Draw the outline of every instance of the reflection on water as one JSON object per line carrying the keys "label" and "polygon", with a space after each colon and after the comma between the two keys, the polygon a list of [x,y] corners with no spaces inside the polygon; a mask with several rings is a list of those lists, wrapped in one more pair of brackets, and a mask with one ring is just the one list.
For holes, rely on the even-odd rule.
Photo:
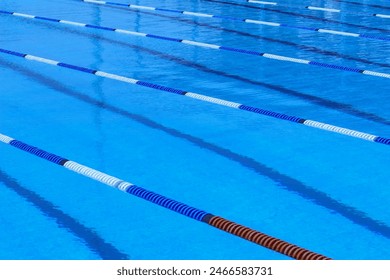
{"label": "reflection on water", "polygon": [[[82,224],[76,219],[60,210],[60,208],[36,193],[23,186],[16,181],[16,179],[10,177],[0,169],[0,181],[8,188],[30,203],[44,215],[50,219],[54,220],[59,227],[64,229],[78,238],[84,245],[101,258],[107,260],[123,260],[131,258],[127,254],[123,253],[112,245],[103,239],[98,233]],[[35,256],[39,259],[45,258],[45,256]],[[23,257],[28,258],[28,255]]]}

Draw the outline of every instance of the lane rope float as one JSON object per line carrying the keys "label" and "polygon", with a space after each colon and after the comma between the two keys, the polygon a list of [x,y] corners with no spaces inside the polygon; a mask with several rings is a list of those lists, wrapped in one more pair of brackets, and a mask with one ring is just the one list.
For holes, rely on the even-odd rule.
{"label": "lane rope float", "polygon": [[332,0],[330,1],[337,2],[341,2],[356,5],[360,6],[364,6],[374,8],[390,10],[390,7],[376,4],[362,3],[353,1],[343,0]]}
{"label": "lane rope float", "polygon": [[390,41],[390,37],[383,37],[374,35],[364,34],[355,33],[329,29],[321,28],[316,28],[292,25],[275,22],[263,21],[259,20],[238,18],[227,16],[222,16],[203,13],[177,10],[145,6],[129,4],[125,4],[114,2],[91,0],[81,0],[82,2],[104,5],[120,6],[125,7],[132,9],[164,12],[177,13],[190,16],[208,18],[216,18],[233,21],[237,21],[246,23],[276,27],[290,28],[329,34],[336,35],[351,37],[358,37],[368,39],[387,41]]}
{"label": "lane rope float", "polygon": [[0,133],[0,142],[4,143],[56,164],[109,186],[138,197],[188,217],[207,224],[226,232],[242,238],[277,252],[298,260],[330,260],[330,258],[297,246],[287,242],[236,223],[214,215],[161,195],[115,177],[62,157],[48,152],[20,141],[14,139],[6,135]]}
{"label": "lane rope float", "polygon": [[10,15],[23,18],[47,21],[53,23],[60,23],[75,26],[110,31],[132,36],[138,36],[172,42],[180,43],[188,45],[210,49],[215,49],[238,53],[257,56],[280,61],[321,67],[322,68],[333,69],[356,73],[390,79],[390,74],[382,72],[373,71],[326,63],[291,57],[269,53],[265,53],[249,50],[226,46],[222,46],[196,41],[175,38],[152,34],[143,33],[139,32],[121,29],[89,24],[64,20],[45,17],[0,10],[0,14]]}
{"label": "lane rope float", "polygon": [[363,132],[316,121],[302,118],[255,107],[242,104],[209,96],[174,88],[139,80],[98,70],[61,62],[50,59],[0,48],[0,53],[26,59],[30,61],[34,61],[54,66],[58,66],[77,71],[90,74],[97,76],[130,84],[133,84],[166,92],[188,97],[202,101],[227,107],[246,111],[266,116],[299,124],[348,136],[353,137],[380,144],[390,145],[390,138],[386,138]]}
{"label": "lane rope float", "polygon": [[[330,1],[337,2],[341,2],[358,5],[381,9],[383,9],[390,10],[390,7],[383,6],[379,5],[374,5],[365,3],[361,3],[344,0],[328,0]],[[236,2],[225,1],[219,0],[202,0],[202,1],[215,3],[224,4],[229,4],[243,7],[252,8],[256,8],[251,6],[250,6]],[[277,6],[278,4],[278,2],[272,1],[266,1],[260,0],[260,2],[264,2],[266,5]],[[277,12],[277,10],[268,10],[267,8],[267,11],[272,11]],[[244,2],[248,2],[246,1],[244,0]]]}
{"label": "lane rope float", "polygon": [[[290,16],[304,18],[311,20],[319,21],[328,23],[333,24],[340,24],[360,29],[372,30],[389,33],[389,29],[385,29],[378,27],[371,27],[355,23],[341,21],[329,18],[330,17],[320,17],[313,15],[298,13],[294,11],[290,11],[274,8],[276,7],[260,7],[257,5],[252,5],[245,3],[231,2],[224,0],[203,0],[201,1],[213,3],[217,5],[226,5],[230,6],[246,8],[248,9],[261,11],[262,14],[264,10],[265,11]],[[366,34],[361,34],[364,35]]]}
{"label": "lane rope float", "polygon": [[286,5],[280,4],[277,2],[273,2],[254,0],[247,0],[248,3],[251,3],[264,5],[268,5],[286,8],[297,8],[306,9],[314,11],[320,11],[327,12],[344,14],[348,14],[362,16],[373,17],[371,16],[382,18],[390,19],[390,15],[388,14],[381,14],[377,13],[371,14],[360,13],[352,12],[348,12],[344,10],[334,8],[322,7],[315,6],[311,6],[291,5],[293,4]]}

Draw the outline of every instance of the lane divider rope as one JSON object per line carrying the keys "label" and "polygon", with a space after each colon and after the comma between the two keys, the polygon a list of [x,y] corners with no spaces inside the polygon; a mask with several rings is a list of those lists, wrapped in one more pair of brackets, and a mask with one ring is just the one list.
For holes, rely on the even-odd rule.
{"label": "lane divider rope", "polygon": [[58,19],[32,15],[0,10],[0,14],[3,14],[30,19],[34,19],[46,21],[53,23],[58,23],[81,27],[96,29],[115,32],[126,35],[134,36],[138,36],[179,43],[199,47],[211,49],[215,49],[238,53],[257,56],[280,61],[315,66],[323,68],[340,70],[350,72],[390,79],[390,74],[382,72],[373,71],[338,65],[326,63],[291,57],[268,53],[264,53],[256,51],[249,50],[226,46],[222,46],[196,41],[175,38],[158,35],[150,34],[127,30],[109,27],[95,25]]}
{"label": "lane divider rope", "polygon": [[331,0],[331,1],[339,3],[341,2],[355,5],[368,7],[381,9],[385,9],[390,10],[390,7],[381,5],[365,3],[351,1],[345,0]]}
{"label": "lane divider rope", "polygon": [[306,9],[316,11],[321,11],[335,13],[352,14],[350,15],[366,16],[370,17],[372,16],[382,18],[390,18],[390,15],[386,14],[377,14],[379,13],[370,14],[351,12],[346,12],[348,11],[332,8],[313,6],[308,6],[294,5],[290,4],[286,5],[280,4],[276,2],[272,2],[255,0],[247,0],[248,3],[251,3],[264,5],[268,5],[286,8],[291,8],[291,7],[295,8],[297,7],[302,9]]}
{"label": "lane divider rope", "polygon": [[216,18],[233,21],[238,21],[246,23],[262,25],[270,26],[275,27],[280,27],[305,30],[335,35],[338,35],[352,37],[358,37],[368,39],[380,40],[385,41],[390,41],[390,37],[384,37],[366,34],[353,33],[349,32],[328,29],[307,27],[291,25],[281,23],[249,19],[238,18],[227,16],[221,16],[203,13],[187,11],[176,10],[161,8],[146,6],[135,5],[129,4],[125,4],[114,2],[103,1],[93,0],[82,0],[83,2],[104,5],[120,6],[125,7],[132,9],[143,10],[151,10],[163,12],[175,13],[179,13],[185,15],[198,17],[211,18]]}
{"label": "lane divider rope", "polygon": [[345,128],[307,119],[302,118],[255,107],[213,97],[192,92],[188,92],[183,90],[152,83],[110,73],[71,64],[61,62],[41,57],[0,48],[0,53],[22,58],[54,66],[64,67],[65,68],[90,74],[97,76],[130,84],[133,84],[179,95],[184,96],[202,101],[227,107],[246,111],[258,114],[307,126],[331,132],[361,139],[372,142],[388,145],[390,145],[390,138],[382,137],[367,133]]}
{"label": "lane divider rope", "polygon": [[[361,3],[344,0],[328,0],[330,1],[337,2],[341,2],[348,3],[356,5],[367,6],[375,8],[384,9],[390,9],[390,7],[382,6],[378,5],[374,5],[365,3]],[[247,5],[234,2],[218,0],[203,0],[201,1],[217,3],[222,4],[230,4],[243,7],[247,7],[256,8],[252,6],[247,6]],[[277,2],[267,1],[260,1],[267,3],[272,3],[267,5],[272,5],[274,2],[276,6],[277,5],[279,4]],[[275,10],[268,10],[271,11],[277,11]]]}
{"label": "lane divider rope", "polygon": [[74,172],[102,183],[111,187],[116,188],[124,192],[138,197],[183,215],[196,220],[210,225],[214,227],[242,238],[277,252],[299,260],[330,260],[330,258],[310,251],[287,242],[222,218],[161,195],[135,185],[115,177],[62,157],[48,152],[12,138],[6,135],[0,133],[0,142],[7,144],[66,168]]}
{"label": "lane divider rope", "polygon": [[273,7],[260,7],[257,5],[249,5],[245,3],[232,2],[224,0],[203,0],[201,1],[213,3],[217,5],[226,5],[230,6],[241,7],[253,10],[257,10],[264,14],[264,11],[290,16],[304,18],[311,20],[319,21],[333,24],[340,24],[360,29],[369,30],[373,30],[388,33],[390,30],[382,28],[378,26],[374,27],[366,26],[367,25],[358,24],[355,20],[355,23],[350,22],[346,22],[333,19],[326,17],[320,17],[313,15],[299,13],[292,11],[288,11],[280,9]]}

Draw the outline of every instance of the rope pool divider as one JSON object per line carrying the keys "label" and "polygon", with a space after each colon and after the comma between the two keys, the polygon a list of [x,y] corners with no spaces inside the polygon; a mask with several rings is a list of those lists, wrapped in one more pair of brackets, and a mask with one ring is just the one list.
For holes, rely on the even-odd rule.
{"label": "rope pool divider", "polygon": [[289,28],[306,30],[311,31],[322,33],[352,37],[358,37],[377,40],[390,41],[390,37],[383,37],[372,35],[347,32],[336,30],[317,28],[289,25],[281,23],[264,21],[251,19],[246,19],[238,18],[227,16],[221,16],[203,13],[194,12],[188,11],[176,10],[161,8],[147,6],[143,6],[130,4],[125,4],[114,2],[101,1],[93,0],[81,0],[82,2],[104,5],[120,6],[129,8],[131,9],[167,12],[192,16],[199,17],[212,18],[216,18],[233,21],[239,21],[241,22],[268,26]]}
{"label": "rope pool divider", "polygon": [[384,9],[390,9],[390,7],[381,5],[374,4],[370,4],[363,1],[364,3],[352,1],[342,0],[331,0],[331,1],[339,3],[342,2],[355,5],[364,6],[373,8]]}
{"label": "rope pool divider", "polygon": [[212,97],[192,92],[188,92],[186,91],[148,82],[110,73],[71,64],[61,62],[49,59],[4,49],[0,49],[0,53],[14,56],[50,65],[57,66],[94,75],[105,78],[150,88],[183,96],[189,97],[194,99],[223,106],[246,111],[266,116],[301,124],[323,130],[348,136],[362,139],[368,141],[388,145],[390,145],[390,138],[381,137],[371,134],[316,121],[288,115],[268,110],[242,104],[230,101]]}
{"label": "rope pool divider", "polygon": [[173,42],[205,48],[223,50],[238,53],[257,56],[279,61],[316,66],[324,68],[340,70],[378,77],[390,79],[390,74],[382,72],[373,71],[349,67],[302,59],[284,56],[268,53],[261,53],[261,52],[243,49],[206,43],[201,42],[162,36],[115,28],[82,23],[64,20],[32,15],[0,10],[0,14],[10,15],[30,19],[34,19],[46,21],[53,23],[60,23],[75,26],[110,31],[132,36],[138,36]]}
{"label": "rope pool divider", "polygon": [[[364,6],[368,6],[381,9],[390,9],[390,7],[383,6],[377,5],[366,4],[344,0],[332,0],[330,1],[338,2],[342,2],[359,5]],[[203,0],[203,1],[219,3],[226,4],[230,4],[243,7],[253,8],[253,7],[242,4],[235,2],[229,2],[225,1],[221,2],[221,0]],[[270,5],[274,7],[277,6],[282,7],[291,8],[291,4],[286,5],[286,6],[279,5],[278,2],[262,1],[255,1],[259,4]],[[360,13],[350,13],[352,14],[356,14],[361,15]],[[296,5],[292,6],[294,7],[294,8],[299,6]],[[277,11],[275,10],[268,10],[271,11]],[[250,1],[246,1],[244,2],[248,2]]]}
{"label": "rope pool divider", "polygon": [[273,6],[289,8],[294,7],[298,7],[304,9],[312,10],[317,11],[331,12],[336,13],[342,13],[354,15],[365,16],[372,16],[382,18],[390,18],[390,15],[384,14],[371,14],[357,13],[347,12],[343,10],[332,8],[321,7],[313,6],[309,6],[291,5],[292,4],[286,5],[280,4],[276,2],[272,2],[255,0],[247,0],[248,3],[251,3],[265,5],[269,5]]}
{"label": "rope pool divider", "polygon": [[148,201],[173,211],[188,217],[207,224],[226,232],[237,236],[267,248],[295,259],[302,260],[330,260],[330,258],[297,246],[287,242],[268,235],[206,212],[150,191],[125,181],[78,163],[48,152],[20,141],[14,139],[6,135],[0,133],[0,142],[7,144],[66,168],[74,172],[120,190]]}

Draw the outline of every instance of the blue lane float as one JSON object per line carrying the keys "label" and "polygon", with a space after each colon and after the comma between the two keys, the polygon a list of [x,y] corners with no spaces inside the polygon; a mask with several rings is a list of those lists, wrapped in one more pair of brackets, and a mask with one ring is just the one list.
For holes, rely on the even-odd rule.
{"label": "blue lane float", "polygon": [[31,146],[27,144],[16,140],[13,140],[9,142],[10,145],[27,152],[47,160],[51,162],[60,165],[62,165],[68,160],[66,159],[58,156],[54,154],[49,153],[40,149],[36,147]]}
{"label": "blue lane float", "polygon": [[284,5],[277,2],[262,1],[256,0],[247,0],[248,3],[258,4],[262,5],[266,5],[275,7],[290,8],[296,8],[305,9],[313,11],[319,11],[332,13],[345,14],[355,15],[369,17],[374,17],[390,19],[390,14],[382,14],[374,13],[374,14],[350,12],[344,10],[333,8],[328,7],[310,6],[293,5],[293,4]]}
{"label": "blue lane float", "polygon": [[35,19],[59,23],[75,26],[99,29],[110,31],[132,36],[138,36],[160,40],[180,43],[197,47],[222,50],[237,53],[256,56],[280,61],[315,66],[323,68],[339,70],[357,73],[384,78],[390,79],[390,74],[386,73],[361,69],[313,61],[297,58],[262,52],[224,46],[189,40],[174,38],[151,34],[149,34],[133,31],[115,28],[99,26],[65,20],[40,17],[28,14],[24,14],[0,10],[0,14],[5,14],[20,17],[31,19]]}
{"label": "blue lane float", "polygon": [[327,257],[313,252],[290,243],[230,221],[202,210],[193,207],[183,203],[148,190],[110,175],[73,161],[71,161],[28,144],[14,139],[6,135],[0,133],[0,142],[7,144],[34,155],[64,167],[74,172],[90,178],[127,193],[138,197],[190,218],[204,223],[267,248],[295,259],[304,260],[331,260]]}
{"label": "blue lane float", "polygon": [[104,78],[141,86],[192,98],[198,100],[223,106],[227,107],[259,114],[265,116],[300,124],[327,131],[361,139],[375,143],[390,145],[390,139],[363,132],[358,131],[329,124],[288,115],[264,109],[246,105],[230,101],[212,97],[196,93],[152,83],[139,80],[98,70],[83,67],[57,61],[50,59],[22,53],[0,48],[0,53],[24,58],[25,59],[50,65],[64,67],[68,69],[90,74]]}
{"label": "blue lane float", "polygon": [[[386,37],[371,35],[355,33],[329,29],[319,28],[313,28],[301,26],[296,26],[284,24],[282,23],[265,21],[250,19],[239,18],[227,16],[223,16],[203,13],[180,10],[165,9],[156,7],[135,5],[131,4],[125,4],[114,2],[105,1],[89,0],[82,0],[83,2],[104,5],[118,6],[130,8],[130,9],[154,11],[167,12],[186,15],[190,16],[208,18],[215,18],[233,21],[237,21],[251,24],[264,25],[268,26],[289,28],[298,29],[330,34],[337,35],[352,37],[358,37],[368,39],[387,41],[390,41],[390,37]],[[381,16],[385,18],[385,15]]]}

